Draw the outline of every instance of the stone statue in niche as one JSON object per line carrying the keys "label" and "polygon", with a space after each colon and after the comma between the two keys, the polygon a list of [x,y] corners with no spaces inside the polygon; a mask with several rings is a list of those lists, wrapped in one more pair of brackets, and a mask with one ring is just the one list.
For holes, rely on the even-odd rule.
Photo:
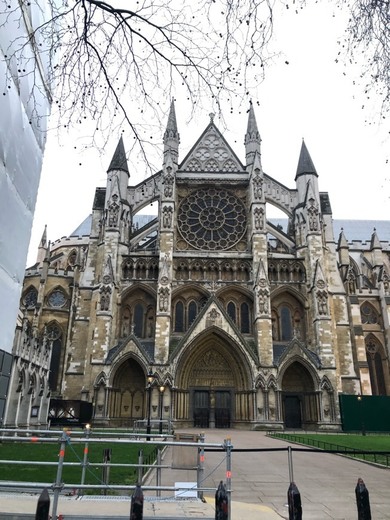
{"label": "stone statue in niche", "polygon": [[254,211],[254,217],[255,229],[258,230],[263,230],[264,226],[264,210],[261,208],[256,208]]}
{"label": "stone statue in niche", "polygon": [[118,223],[119,211],[119,206],[114,201],[109,207],[109,219],[108,217],[109,223],[109,227],[116,227]]}
{"label": "stone statue in niche", "polygon": [[159,308],[160,312],[167,312],[169,307],[169,296],[170,292],[168,287],[161,287],[159,291]]}
{"label": "stone statue in niche", "polygon": [[317,294],[317,299],[318,311],[319,315],[327,315],[328,313],[328,299],[327,292],[325,291],[318,291]]}
{"label": "stone statue in niche", "polygon": [[310,207],[308,208],[309,228],[310,231],[318,231],[319,226],[318,221],[318,210],[315,206],[313,197],[309,201],[310,203]]}
{"label": "stone statue in niche", "polygon": [[110,300],[110,295],[111,291],[109,287],[105,287],[101,289],[100,294],[100,309],[101,311],[105,311],[109,310]]}
{"label": "stone statue in niche", "polygon": [[263,184],[264,180],[263,179],[257,171],[256,170],[256,174],[253,180],[253,187],[254,199],[259,201],[262,197],[263,191]]}
{"label": "stone statue in niche", "polygon": [[173,191],[173,180],[174,180],[173,176],[170,172],[172,168],[168,168],[168,173],[164,177],[162,183],[163,181],[164,187],[164,196],[167,197],[172,197]]}
{"label": "stone statue in niche", "polygon": [[172,225],[172,221],[173,209],[171,206],[167,206],[163,208],[163,227],[166,228],[171,228]]}

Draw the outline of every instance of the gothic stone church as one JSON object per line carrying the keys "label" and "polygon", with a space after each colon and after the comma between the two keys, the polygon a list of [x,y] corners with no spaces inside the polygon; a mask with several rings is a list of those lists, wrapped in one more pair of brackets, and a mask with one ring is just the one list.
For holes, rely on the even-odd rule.
{"label": "gothic stone church", "polygon": [[[171,419],[175,427],[226,427],[256,429],[280,428],[335,429],[340,427],[339,394],[390,395],[390,378],[388,361],[390,300],[389,287],[390,262],[389,227],[385,222],[333,221],[328,193],[319,191],[318,175],[304,141],[300,153],[293,189],[264,173],[261,160],[261,141],[252,105],[249,111],[245,145],[245,163],[236,155],[212,119],[186,157],[179,158],[179,136],[173,103],[165,132],[161,172],[132,187],[122,138],[108,167],[106,187],[97,187],[91,214],[71,236],[48,244],[45,231],[38,252],[37,263],[26,271],[21,302],[21,318],[16,330],[14,350],[15,359],[5,424],[12,425],[46,424],[50,398],[92,402],[93,420],[96,425],[129,426],[148,415],[148,374],[153,374],[150,411],[152,419]],[[270,204],[285,212],[285,219],[273,220],[266,215]],[[158,216],[138,215],[140,211],[155,201],[158,205]]]}

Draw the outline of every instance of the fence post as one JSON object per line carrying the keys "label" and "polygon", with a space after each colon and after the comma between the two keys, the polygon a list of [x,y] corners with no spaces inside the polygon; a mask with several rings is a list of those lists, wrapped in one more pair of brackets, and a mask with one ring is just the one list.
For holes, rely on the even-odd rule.
{"label": "fence post", "polygon": [[302,520],[302,510],[300,493],[295,483],[291,482],[289,486],[287,497],[288,497],[289,520]]}
{"label": "fence post", "polygon": [[[85,433],[86,439],[84,449],[83,457],[82,470],[81,481],[81,485],[85,485],[85,480],[86,470],[88,463],[89,442],[90,429],[90,425],[86,423],[85,429]],[[80,489],[80,494],[84,494],[84,489]]]}
{"label": "fence post", "polygon": [[[197,477],[198,498],[203,500],[203,491],[199,491],[199,488],[201,488],[203,484],[204,474],[204,467],[205,455],[204,446],[203,448],[202,446],[198,448],[198,454]],[[199,442],[204,445],[205,439],[205,433],[201,432],[199,436]]]}
{"label": "fence post", "polygon": [[45,488],[42,492],[38,500],[35,518],[35,520],[49,520],[50,500],[49,494],[47,488]]}
{"label": "fence post", "polygon": [[371,514],[369,497],[369,493],[366,487],[362,478],[359,478],[355,489],[356,499],[358,514],[358,520],[371,520]]}
{"label": "fence post", "polygon": [[144,498],[142,490],[140,485],[137,484],[134,492],[131,498],[130,520],[143,520],[143,508]]}
{"label": "fence post", "polygon": [[292,454],[292,450],[291,446],[288,446],[288,463],[289,475],[289,479],[290,483],[294,482],[293,467]]}
{"label": "fence post", "polygon": [[[157,452],[157,461],[156,480],[156,486],[159,488],[161,485],[161,467],[160,467],[162,463],[161,456],[161,449],[158,449]],[[161,495],[161,489],[157,489],[157,496],[160,497]]]}
{"label": "fence post", "polygon": [[[103,461],[104,465],[102,468],[102,480],[104,484],[108,487],[109,482],[110,466],[112,454],[112,449],[108,448],[109,449],[103,449]],[[103,495],[107,495],[107,489],[103,489]]]}
{"label": "fence post", "polygon": [[143,451],[144,450],[140,449],[138,455],[138,483],[141,484],[143,480]]}
{"label": "fence post", "polygon": [[232,439],[228,438],[224,441],[226,449],[226,481],[227,503],[227,520],[231,520],[231,478],[232,474],[231,467],[231,454],[233,446],[232,445],[231,440]]}
{"label": "fence post", "polygon": [[56,480],[53,486],[54,494],[53,499],[52,516],[53,520],[57,518],[57,511],[59,495],[61,490],[63,486],[62,481],[62,475],[66,444],[70,441],[70,431],[65,429],[62,432],[60,449],[59,454],[59,458],[57,470]]}

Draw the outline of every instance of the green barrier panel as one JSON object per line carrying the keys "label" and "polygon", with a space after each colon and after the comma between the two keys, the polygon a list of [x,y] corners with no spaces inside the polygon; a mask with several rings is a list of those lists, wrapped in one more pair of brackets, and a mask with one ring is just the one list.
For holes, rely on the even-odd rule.
{"label": "green barrier panel", "polygon": [[339,394],[339,398],[342,422],[342,429],[347,432],[354,431],[358,431],[363,433],[371,431],[374,432],[390,432],[390,396],[367,396]]}

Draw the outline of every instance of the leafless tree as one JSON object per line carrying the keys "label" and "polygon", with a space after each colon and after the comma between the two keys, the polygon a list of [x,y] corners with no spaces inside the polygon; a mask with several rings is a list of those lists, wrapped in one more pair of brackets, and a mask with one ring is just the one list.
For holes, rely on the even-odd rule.
{"label": "leafless tree", "polygon": [[361,76],[364,82],[365,92],[369,97],[372,91],[378,93],[382,102],[382,110],[381,114],[384,118],[390,107],[390,0],[357,0],[351,1],[343,0],[339,3],[346,5],[350,14],[347,29],[346,49],[351,61],[355,61],[362,67]]}
{"label": "leafless tree", "polygon": [[[124,0],[46,0],[50,11],[47,20],[31,30],[28,43],[22,36],[11,41],[8,58],[17,62],[17,69],[22,74],[32,74],[36,69],[28,64],[32,59],[25,50],[32,44],[36,45],[49,69],[49,83],[53,85],[54,103],[60,124],[64,127],[93,121],[94,130],[107,136],[128,124],[135,142],[146,156],[146,147],[152,138],[151,126],[164,120],[172,97],[187,98],[194,110],[207,96],[207,106],[213,100],[213,110],[218,112],[222,97],[232,107],[236,97],[245,98],[262,78],[268,56],[267,45],[271,37],[273,25],[271,0],[195,0],[191,2],[172,0],[142,0],[131,2]],[[31,10],[31,4],[42,9],[43,0],[1,0],[0,28],[18,21],[21,11]]]}
{"label": "leafless tree", "polygon": [[[153,142],[152,135],[162,135],[161,126],[166,120],[167,111],[172,98],[188,99],[188,105],[195,111],[207,98],[206,106],[219,114],[222,101],[224,108],[237,106],[237,98],[246,102],[262,79],[269,58],[268,45],[272,37],[275,10],[273,0],[194,0],[187,2],[176,0],[140,0],[131,2],[124,0],[0,0],[0,30],[5,31],[11,25],[15,27],[34,10],[48,9],[50,14],[42,13],[42,23],[32,24],[28,39],[23,34],[10,37],[7,59],[11,63],[3,94],[7,93],[7,82],[15,81],[15,76],[33,76],[32,85],[38,75],[36,60],[32,59],[29,49],[36,48],[49,75],[47,83],[43,82],[40,88],[45,90],[50,84],[57,120],[62,127],[87,126],[89,133],[107,138],[128,126],[134,137],[133,142],[146,158],[148,145]],[[374,86],[382,96],[384,110],[389,109],[390,97],[389,0],[334,0],[337,4],[351,11],[344,44],[350,59],[365,62],[363,73],[367,92]],[[296,9],[305,7],[305,0],[291,0]],[[39,104],[36,89],[31,91],[31,103]]]}

